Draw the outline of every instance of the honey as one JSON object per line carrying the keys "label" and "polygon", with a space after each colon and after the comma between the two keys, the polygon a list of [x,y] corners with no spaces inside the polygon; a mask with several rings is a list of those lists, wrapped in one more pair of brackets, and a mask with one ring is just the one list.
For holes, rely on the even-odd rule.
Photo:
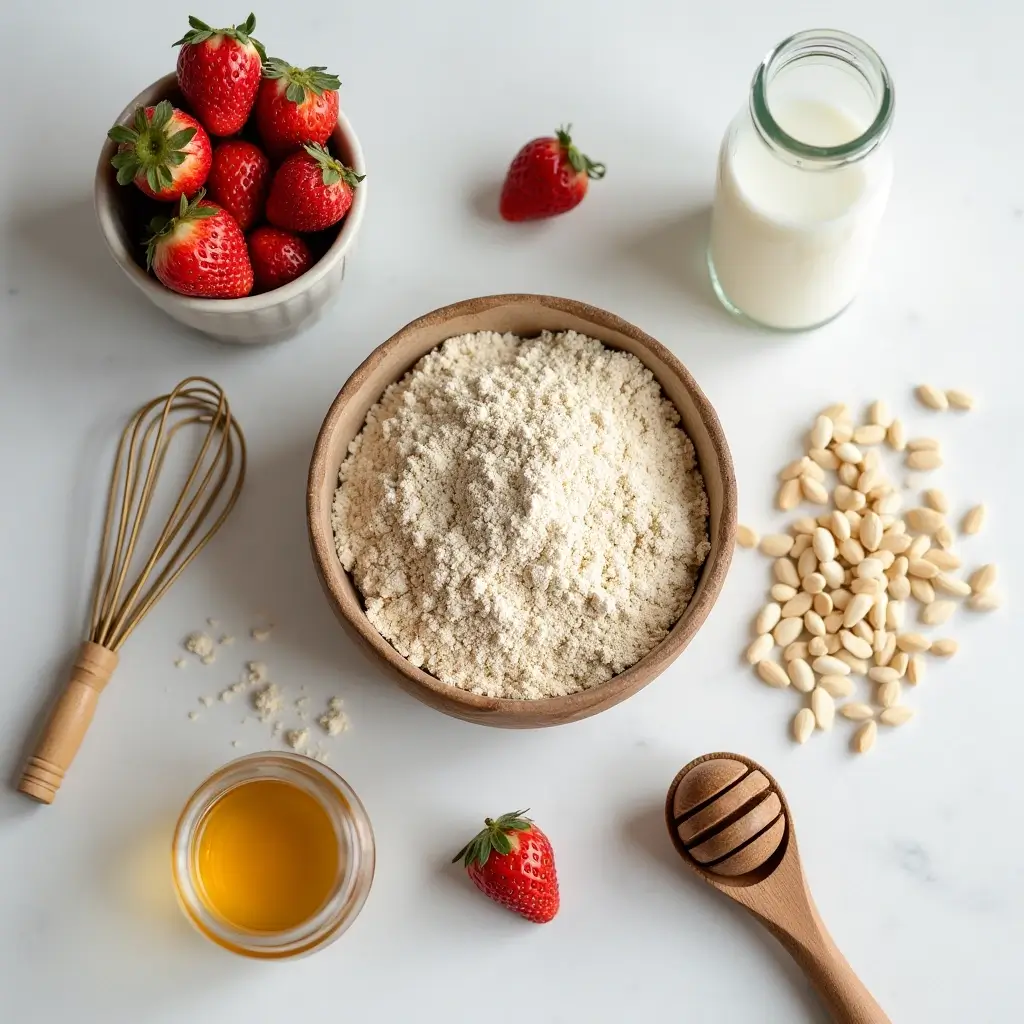
{"label": "honey", "polygon": [[312,918],[326,903],[338,879],[340,866],[339,842],[332,821],[319,800],[292,783],[273,779],[259,779],[240,784],[220,797],[206,813],[197,838],[196,862],[200,893],[212,911],[238,929],[255,932],[285,932]]}
{"label": "honey", "polygon": [[180,815],[172,844],[172,871],[179,903],[188,920],[207,938],[237,954],[264,959],[300,957],[328,945],[346,930],[361,910],[372,884],[376,849],[370,822],[356,794],[344,780],[326,766],[297,754],[267,751],[237,759],[215,772],[194,792]]}

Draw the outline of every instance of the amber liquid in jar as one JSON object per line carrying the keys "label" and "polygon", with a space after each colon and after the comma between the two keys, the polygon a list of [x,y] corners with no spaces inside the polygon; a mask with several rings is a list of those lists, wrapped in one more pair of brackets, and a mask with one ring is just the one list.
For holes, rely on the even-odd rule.
{"label": "amber liquid in jar", "polygon": [[340,867],[339,843],[331,819],[318,800],[292,783],[271,779],[262,779],[243,783],[221,796],[209,809],[200,827],[196,862],[201,895],[211,911],[239,929],[257,932],[284,932],[309,920],[324,906],[336,882]]}

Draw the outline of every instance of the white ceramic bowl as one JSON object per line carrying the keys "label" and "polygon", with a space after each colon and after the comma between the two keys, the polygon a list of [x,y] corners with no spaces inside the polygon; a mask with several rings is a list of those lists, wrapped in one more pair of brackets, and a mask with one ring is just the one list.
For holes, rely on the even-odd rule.
{"label": "white ceramic bowl", "polygon": [[[160,309],[188,326],[220,340],[240,344],[259,344],[289,339],[318,318],[343,281],[347,259],[362,221],[367,199],[367,182],[362,182],[355,192],[353,204],[332,244],[313,267],[297,279],[273,291],[238,299],[207,299],[182,296],[166,288],[144,269],[144,225],[139,219],[146,200],[134,186],[119,186],[110,162],[117,145],[108,138],[102,148],[95,176],[94,196],[99,225],[112,256],[131,281]],[[359,174],[366,174],[362,148],[345,115],[340,113],[331,141],[332,151]],[[137,95],[116,120],[128,124],[136,106],[151,105],[165,98],[185,107],[174,74],[168,74]]]}

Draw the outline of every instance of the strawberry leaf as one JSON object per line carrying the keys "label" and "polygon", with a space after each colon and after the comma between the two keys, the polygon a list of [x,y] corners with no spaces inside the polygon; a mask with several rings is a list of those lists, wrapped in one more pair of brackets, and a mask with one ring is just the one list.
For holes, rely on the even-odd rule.
{"label": "strawberry leaf", "polygon": [[134,143],[138,137],[138,133],[124,125],[117,124],[110,129],[107,134],[109,138],[118,143]]}
{"label": "strawberry leaf", "polygon": [[181,150],[194,138],[197,133],[197,129],[193,127],[187,127],[172,134],[167,140],[167,147],[173,150]]}
{"label": "strawberry leaf", "polygon": [[173,107],[168,100],[161,100],[154,109],[153,115],[149,125],[154,128],[163,128],[169,123],[173,115]]}
{"label": "strawberry leaf", "polygon": [[130,184],[134,180],[136,173],[136,166],[133,162],[132,164],[120,167],[116,176],[117,183],[122,186]]}
{"label": "strawberry leaf", "polygon": [[300,85],[293,81],[288,84],[286,91],[286,98],[296,104],[301,104],[305,99],[305,89]]}
{"label": "strawberry leaf", "polygon": [[149,123],[144,106],[138,106],[134,112],[134,127],[136,132],[140,134],[148,128]]}

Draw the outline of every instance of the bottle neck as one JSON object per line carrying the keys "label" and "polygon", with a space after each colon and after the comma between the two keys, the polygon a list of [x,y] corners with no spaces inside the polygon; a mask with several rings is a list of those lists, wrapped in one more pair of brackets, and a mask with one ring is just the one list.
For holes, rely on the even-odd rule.
{"label": "bottle neck", "polygon": [[[831,30],[809,30],[789,37],[772,50],[757,68],[751,84],[749,110],[755,128],[766,145],[782,160],[806,170],[827,170],[863,160],[883,142],[891,126],[894,110],[894,90],[887,68],[872,48],[853,35]],[[799,108],[832,114],[828,132],[793,119],[792,110]]]}

